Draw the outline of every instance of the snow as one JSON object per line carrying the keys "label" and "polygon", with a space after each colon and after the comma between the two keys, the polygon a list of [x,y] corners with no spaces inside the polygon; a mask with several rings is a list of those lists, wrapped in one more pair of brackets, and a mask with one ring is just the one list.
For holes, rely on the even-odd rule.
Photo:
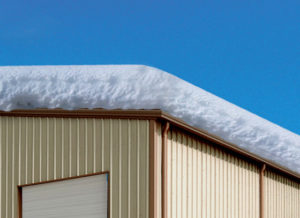
{"label": "snow", "polygon": [[300,136],[224,100],[204,90],[156,68],[140,65],[108,65],[96,66],[33,66],[11,67],[0,67],[0,110],[9,111],[15,109],[54,108],[74,109],[83,108],[128,109],[160,109],[174,116],[182,119],[190,125],[203,129],[212,134],[216,135],[233,144],[259,156],[265,158],[300,174]]}

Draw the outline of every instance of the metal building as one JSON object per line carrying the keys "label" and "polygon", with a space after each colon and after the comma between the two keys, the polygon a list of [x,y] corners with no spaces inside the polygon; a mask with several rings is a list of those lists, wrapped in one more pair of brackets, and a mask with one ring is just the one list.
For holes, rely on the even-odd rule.
{"label": "metal building", "polygon": [[62,216],[67,217],[156,218],[222,218],[300,218],[300,175],[245,151],[202,130],[190,126],[182,121],[159,110],[85,110],[69,111],[57,109],[43,109],[39,110],[21,110],[9,112],[0,112],[0,218],[25,218]]}

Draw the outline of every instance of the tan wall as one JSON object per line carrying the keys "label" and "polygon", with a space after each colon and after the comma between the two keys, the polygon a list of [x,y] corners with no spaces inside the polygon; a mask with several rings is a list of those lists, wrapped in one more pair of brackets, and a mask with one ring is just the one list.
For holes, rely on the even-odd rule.
{"label": "tan wall", "polygon": [[161,174],[162,160],[162,131],[161,126],[158,122],[157,125],[156,132],[157,136],[156,140],[157,146],[158,164],[157,163],[158,168],[157,171],[158,177],[157,175],[158,183],[158,192],[157,207],[157,211],[156,218],[161,218],[162,212],[162,192],[162,178]]}
{"label": "tan wall", "polygon": [[300,218],[300,183],[298,183],[271,171],[267,170],[265,173],[265,218]]}
{"label": "tan wall", "polygon": [[182,132],[172,130],[168,136],[168,217],[177,218],[193,217],[218,218],[224,217],[225,218],[259,218],[259,170],[256,166],[225,152],[218,149],[194,137],[187,135]]}
{"label": "tan wall", "polygon": [[0,117],[0,167],[1,171],[0,180],[0,212],[1,218],[17,218],[18,205],[17,200],[17,185],[25,184],[103,171],[110,171],[110,189],[111,193],[110,204],[111,217],[128,217],[132,218],[139,217],[148,217],[148,186],[149,176],[148,172],[149,164],[148,146],[149,142],[149,121],[106,119],[37,118]]}

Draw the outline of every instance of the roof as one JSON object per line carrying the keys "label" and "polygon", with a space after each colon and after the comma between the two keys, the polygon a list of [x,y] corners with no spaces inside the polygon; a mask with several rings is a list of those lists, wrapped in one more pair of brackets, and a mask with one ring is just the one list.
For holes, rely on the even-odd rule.
{"label": "roof", "polygon": [[16,109],[57,108],[68,110],[74,110],[82,108],[127,109],[144,109],[148,110],[157,109],[164,111],[172,116],[180,119],[193,128],[200,129],[254,155],[268,161],[273,162],[298,174],[300,173],[300,136],[224,100],[204,90],[168,73],[155,68],[141,65],[96,65],[92,66],[42,66],[0,67],[0,110],[9,111]]}

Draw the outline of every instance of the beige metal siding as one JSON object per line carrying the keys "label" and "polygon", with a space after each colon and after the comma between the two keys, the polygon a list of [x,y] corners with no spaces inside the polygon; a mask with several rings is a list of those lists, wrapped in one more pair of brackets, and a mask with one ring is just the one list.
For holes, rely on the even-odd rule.
{"label": "beige metal siding", "polygon": [[158,157],[158,162],[157,166],[158,168],[157,170],[158,174],[157,178],[158,188],[158,194],[157,205],[158,211],[157,209],[158,215],[157,213],[156,218],[161,218],[162,212],[162,176],[161,172],[162,172],[162,135],[162,128],[160,124],[157,124],[156,132],[157,136],[156,138]]}
{"label": "beige metal siding", "polygon": [[265,175],[265,218],[300,218],[300,183],[291,180],[276,173],[266,170]]}
{"label": "beige metal siding", "polygon": [[173,218],[197,217],[214,218],[242,218],[259,218],[259,171],[258,167],[219,149],[197,138],[186,134],[180,131],[172,130],[168,135],[168,217]]}
{"label": "beige metal siding", "polygon": [[0,167],[1,171],[0,180],[0,215],[4,218],[14,218],[18,217],[17,185],[21,185],[43,181],[104,171],[110,171],[110,209],[111,217],[129,218],[148,217],[149,167],[149,121],[143,120],[108,119],[44,118],[8,117],[0,117]]}

